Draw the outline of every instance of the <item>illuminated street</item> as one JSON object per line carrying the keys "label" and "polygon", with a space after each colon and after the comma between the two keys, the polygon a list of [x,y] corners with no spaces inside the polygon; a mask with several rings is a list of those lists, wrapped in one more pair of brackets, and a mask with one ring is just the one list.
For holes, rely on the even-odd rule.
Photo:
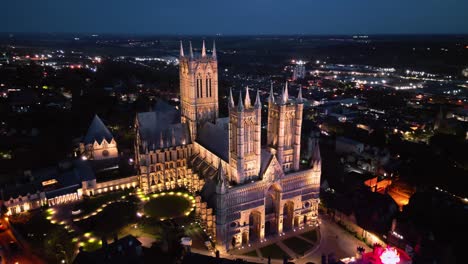
{"label": "illuminated street", "polygon": [[[4,230],[0,231],[0,247],[1,245],[0,255],[7,261],[2,263],[36,264],[46,263],[41,260],[41,259],[34,255],[31,251],[27,246],[24,241],[19,241],[14,235],[6,220],[1,219],[2,224],[7,228]],[[18,245],[17,249],[13,248],[10,244],[11,240]]]}

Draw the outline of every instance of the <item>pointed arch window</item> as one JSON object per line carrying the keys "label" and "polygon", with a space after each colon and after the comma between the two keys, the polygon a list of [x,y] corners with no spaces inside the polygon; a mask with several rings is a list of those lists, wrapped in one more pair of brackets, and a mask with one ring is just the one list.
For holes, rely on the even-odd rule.
{"label": "pointed arch window", "polygon": [[202,92],[202,86],[203,82],[202,78],[200,74],[198,74],[197,77],[197,98],[201,98],[203,97]]}

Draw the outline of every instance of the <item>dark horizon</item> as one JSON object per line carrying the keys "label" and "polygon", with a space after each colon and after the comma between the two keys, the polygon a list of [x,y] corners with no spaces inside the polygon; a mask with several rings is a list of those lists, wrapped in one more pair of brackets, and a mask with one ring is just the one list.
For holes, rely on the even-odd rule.
{"label": "dark horizon", "polygon": [[453,37],[468,37],[468,33],[373,33],[363,34],[359,33],[339,34],[326,33],[320,34],[311,33],[307,34],[295,33],[288,33],[244,34],[210,34],[196,33],[192,34],[178,33],[127,33],[123,32],[119,33],[107,32],[36,32],[18,32],[0,31],[0,37],[4,37],[9,35],[18,36],[65,36],[69,35],[74,36],[99,37],[116,36],[125,36],[148,37],[195,37],[200,38],[247,37],[343,37],[364,36],[368,36],[369,38],[376,37],[389,37],[393,36],[400,37],[444,37],[448,36]]}

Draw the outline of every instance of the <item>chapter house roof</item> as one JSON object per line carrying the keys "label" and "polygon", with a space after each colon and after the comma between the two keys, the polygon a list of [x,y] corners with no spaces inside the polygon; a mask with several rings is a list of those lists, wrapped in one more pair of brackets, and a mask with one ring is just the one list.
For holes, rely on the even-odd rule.
{"label": "chapter house roof", "polygon": [[105,139],[109,142],[111,141],[113,137],[109,130],[108,129],[97,115],[95,115],[84,139],[84,143],[87,144],[91,144],[95,142],[93,141],[98,141],[96,142],[100,143]]}

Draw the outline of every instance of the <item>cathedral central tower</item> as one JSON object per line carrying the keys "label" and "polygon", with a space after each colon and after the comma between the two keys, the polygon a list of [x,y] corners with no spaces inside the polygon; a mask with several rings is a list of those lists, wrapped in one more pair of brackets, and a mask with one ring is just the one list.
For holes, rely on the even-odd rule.
{"label": "cathedral central tower", "polygon": [[203,42],[201,55],[194,55],[191,42],[189,45],[189,54],[185,55],[182,42],[180,44],[179,70],[180,84],[181,112],[182,122],[188,124],[192,141],[197,139],[197,130],[199,126],[206,122],[214,122],[218,117],[218,69],[215,42],[210,56],[206,54],[205,42]]}

